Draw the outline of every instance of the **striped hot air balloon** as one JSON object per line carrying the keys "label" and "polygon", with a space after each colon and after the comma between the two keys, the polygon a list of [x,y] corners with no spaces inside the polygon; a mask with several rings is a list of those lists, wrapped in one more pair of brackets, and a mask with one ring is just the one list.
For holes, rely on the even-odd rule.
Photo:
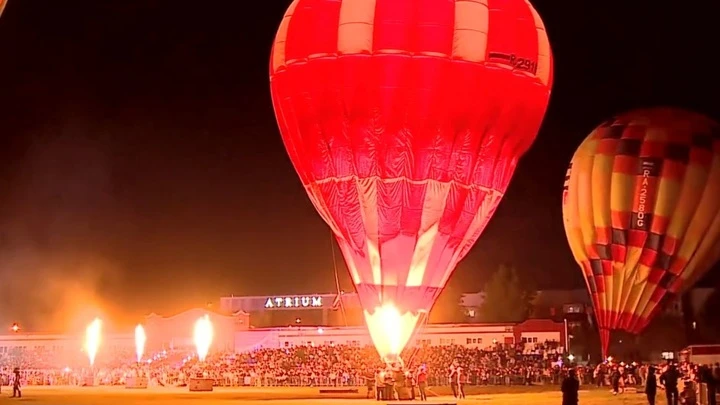
{"label": "striped hot air balloon", "polygon": [[335,234],[356,287],[372,339],[383,358],[399,354],[412,335],[420,315],[429,311],[454,269],[481,234],[504,193],[520,157],[534,141],[548,103],[552,78],[552,60],[549,42],[539,15],[526,0],[296,0],[291,4],[279,28],[271,56],[271,90],[276,116],[288,154],[313,204]]}
{"label": "striped hot air balloon", "polygon": [[702,115],[678,109],[654,108],[632,111],[612,118],[595,129],[577,149],[567,173],[563,198],[563,214],[566,234],[573,254],[582,270],[592,297],[602,342],[603,354],[607,354],[610,330],[623,330],[633,333],[640,333],[665,303],[693,285],[720,257],[720,128],[717,123]]}

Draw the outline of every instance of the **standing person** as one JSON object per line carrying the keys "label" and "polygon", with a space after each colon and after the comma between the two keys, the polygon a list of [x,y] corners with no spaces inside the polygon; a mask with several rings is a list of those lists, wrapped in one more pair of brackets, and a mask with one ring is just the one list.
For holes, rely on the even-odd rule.
{"label": "standing person", "polygon": [[375,372],[375,385],[377,393],[376,394],[376,400],[381,401],[386,399],[384,394],[385,392],[385,379],[384,372],[380,369]]}
{"label": "standing person", "polygon": [[410,400],[415,400],[416,373],[413,373],[412,370],[409,370],[406,375],[406,386],[409,387],[410,391]]}
{"label": "standing person", "polygon": [[657,380],[655,367],[651,365],[647,369],[645,377],[645,391],[649,405],[655,405],[655,400],[657,392]]}
{"label": "standing person", "polygon": [[677,370],[673,364],[669,364],[666,370],[661,374],[660,378],[660,382],[665,388],[666,397],[668,405],[678,405],[678,383],[679,375]]}
{"label": "standing person", "polygon": [[449,381],[451,390],[454,397],[456,398],[458,397],[457,382],[458,380],[457,376],[458,368],[454,363],[450,368],[449,377]]}
{"label": "standing person", "polygon": [[464,385],[467,383],[467,372],[465,369],[461,368],[458,372],[458,383],[457,381],[458,388],[458,392],[459,398],[464,399],[465,399]]}
{"label": "standing person", "polygon": [[385,371],[384,375],[386,376],[384,381],[385,385],[385,400],[391,401],[396,399],[395,397],[394,374],[392,369],[389,367]]}
{"label": "standing person", "polygon": [[367,389],[367,392],[366,399],[370,399],[371,397],[375,396],[375,386],[376,376],[370,371],[366,371],[364,374],[365,381]]}
{"label": "standing person", "polygon": [[19,367],[14,369],[13,389],[13,393],[12,398],[16,397],[21,398],[22,394],[20,389],[21,383],[20,385],[21,380]]}
{"label": "standing person", "polygon": [[576,377],[576,373],[575,369],[570,369],[567,377],[563,380],[561,385],[562,397],[562,405],[577,405],[579,400],[579,393],[578,395],[580,384]]}
{"label": "standing person", "polygon": [[613,395],[617,395],[620,391],[620,384],[621,374],[618,368],[616,367],[617,368],[613,368],[611,375],[611,383]]}
{"label": "standing person", "polygon": [[708,401],[708,405],[717,405],[716,397],[718,385],[720,382],[716,373],[714,372],[718,369],[714,369],[709,366],[703,369],[703,380],[706,384],[707,388]]}
{"label": "standing person", "polygon": [[418,387],[420,395],[420,401],[427,401],[426,389],[427,387],[427,371],[425,366],[421,366],[418,372],[417,379]]}

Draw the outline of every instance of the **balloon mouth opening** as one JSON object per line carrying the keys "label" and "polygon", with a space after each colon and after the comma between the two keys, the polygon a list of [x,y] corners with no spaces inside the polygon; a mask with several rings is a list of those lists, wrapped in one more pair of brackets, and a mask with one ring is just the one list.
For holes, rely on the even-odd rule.
{"label": "balloon mouth opening", "polygon": [[381,358],[388,364],[401,362],[400,355],[412,337],[420,317],[420,312],[415,313],[411,312],[401,312],[393,303],[385,303],[375,308],[372,312],[365,310],[364,314],[371,338]]}

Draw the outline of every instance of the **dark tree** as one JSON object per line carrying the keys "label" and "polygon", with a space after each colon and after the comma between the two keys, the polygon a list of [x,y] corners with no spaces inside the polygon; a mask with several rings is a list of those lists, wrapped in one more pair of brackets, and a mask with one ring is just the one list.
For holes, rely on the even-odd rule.
{"label": "dark tree", "polygon": [[480,310],[480,318],[485,322],[520,322],[526,319],[529,313],[531,306],[531,301],[534,295],[523,286],[514,267],[506,265],[502,265],[493,275],[486,285],[484,291],[485,295],[483,304]]}
{"label": "dark tree", "polygon": [[457,278],[451,278],[450,280],[441,293],[431,311],[429,317],[429,322],[434,323],[458,323],[466,321],[466,317],[460,305],[461,303],[462,291]]}

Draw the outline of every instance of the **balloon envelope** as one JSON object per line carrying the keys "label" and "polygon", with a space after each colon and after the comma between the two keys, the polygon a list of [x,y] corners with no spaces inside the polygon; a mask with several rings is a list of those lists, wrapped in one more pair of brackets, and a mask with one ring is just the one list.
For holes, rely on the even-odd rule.
{"label": "balloon envelope", "polygon": [[286,150],[314,206],[333,230],[357,290],[374,343],[383,357],[399,354],[411,336],[421,313],[429,311],[455,266],[477,240],[504,193],[520,157],[533,142],[546,110],[552,78],[552,61],[549,43],[540,17],[526,0],[449,1],[445,0],[296,0],[291,4],[279,28],[272,51],[270,69],[272,99]]}
{"label": "balloon envelope", "polygon": [[8,0],[0,0],[0,16],[1,16],[6,5],[7,1]]}
{"label": "balloon envelope", "polygon": [[594,130],[576,151],[567,173],[563,197],[563,212],[566,234],[575,259],[580,264],[593,300],[605,355],[608,347],[609,331],[616,329],[639,334],[665,303],[690,287],[720,258],[720,127],[706,116],[678,109],[655,108],[632,111],[612,118]]}

